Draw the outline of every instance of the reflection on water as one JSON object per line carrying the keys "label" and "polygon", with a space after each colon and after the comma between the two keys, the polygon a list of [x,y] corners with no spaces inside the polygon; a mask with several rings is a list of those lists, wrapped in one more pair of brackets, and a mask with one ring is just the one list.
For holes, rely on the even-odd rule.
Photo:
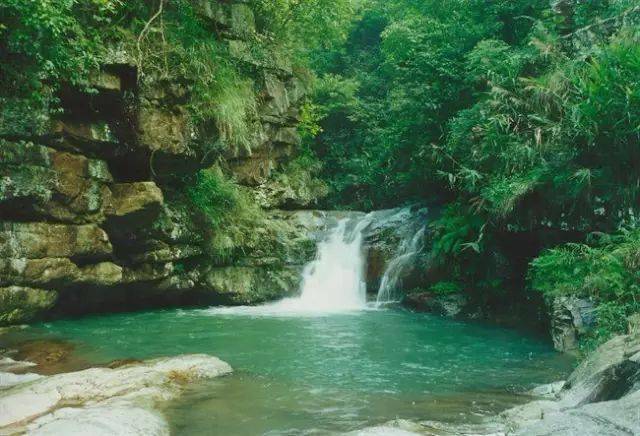
{"label": "reflection on water", "polygon": [[188,353],[209,353],[228,361],[235,370],[234,375],[192,387],[182,400],[166,410],[177,434],[251,435],[256,434],[323,434],[346,431],[382,423],[392,419],[472,421],[478,417],[501,410],[524,399],[514,394],[538,384],[563,379],[572,363],[556,353],[543,341],[504,329],[458,322],[397,310],[373,310],[314,316],[287,316],[233,309],[229,310],[162,311],[133,314],[121,314],[45,324],[18,333],[23,338],[54,338],[71,340],[79,357],[94,364],[129,358],[139,359]]}

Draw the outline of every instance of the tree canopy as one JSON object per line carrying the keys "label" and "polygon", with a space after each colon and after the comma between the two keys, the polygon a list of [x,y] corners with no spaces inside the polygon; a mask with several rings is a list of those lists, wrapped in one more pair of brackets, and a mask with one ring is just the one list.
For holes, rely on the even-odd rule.
{"label": "tree canopy", "polygon": [[[408,0],[370,1],[361,4],[345,43],[338,50],[317,54],[318,83],[316,97],[322,132],[309,145],[325,165],[324,175],[333,188],[330,204],[367,209],[393,206],[403,202],[425,201],[443,211],[433,225],[432,257],[441,267],[438,279],[483,298],[532,285],[542,291],[563,285],[526,283],[526,265],[544,250],[567,242],[584,243],[594,234],[613,233],[636,226],[640,204],[640,47],[639,38],[640,7],[636,1],[473,1],[459,0],[415,1]],[[534,263],[534,271],[576,248],[557,251]]]}

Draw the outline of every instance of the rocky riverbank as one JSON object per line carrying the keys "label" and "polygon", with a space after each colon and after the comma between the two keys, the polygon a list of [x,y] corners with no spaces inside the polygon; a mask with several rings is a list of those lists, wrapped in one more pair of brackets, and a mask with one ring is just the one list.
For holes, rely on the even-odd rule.
{"label": "rocky riverbank", "polygon": [[615,337],[598,348],[564,381],[538,387],[529,393],[535,401],[507,410],[499,415],[485,419],[482,423],[470,425],[451,425],[446,423],[429,421],[419,423],[403,421],[391,422],[383,426],[367,429],[353,433],[357,435],[438,435],[442,436],[475,435],[497,436],[506,435],[536,436],[551,435],[563,436],[586,435],[640,435],[640,318],[636,315],[629,320],[629,334]]}
{"label": "rocky riverbank", "polygon": [[[158,359],[111,368],[93,368],[82,371],[49,376],[42,376],[31,373],[16,375],[0,372],[0,431],[4,434],[27,434],[34,435],[57,434],[124,435],[138,435],[142,434],[169,435],[169,425],[159,410],[161,405],[178,397],[189,384],[231,373],[231,367],[217,358],[204,355],[188,355],[179,357]],[[31,364],[23,362],[18,362],[5,358],[0,365],[0,371],[13,370],[28,370]]]}

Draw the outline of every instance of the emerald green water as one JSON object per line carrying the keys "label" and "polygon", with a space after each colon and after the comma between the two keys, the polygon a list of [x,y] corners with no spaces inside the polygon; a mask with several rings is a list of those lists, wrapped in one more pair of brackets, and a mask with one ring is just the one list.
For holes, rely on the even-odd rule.
{"label": "emerald green water", "polygon": [[73,341],[79,357],[94,364],[129,358],[141,359],[190,353],[209,353],[229,362],[235,370],[234,375],[192,387],[182,399],[166,409],[176,434],[269,435],[327,434],[347,431],[380,424],[396,418],[416,420],[433,419],[456,421],[472,421],[480,416],[498,411],[525,399],[515,394],[539,384],[558,380],[566,376],[572,362],[554,352],[544,340],[500,328],[457,322],[422,314],[387,309],[314,316],[270,316],[251,311],[233,310],[177,310],[103,316],[61,321],[34,326],[20,333],[23,337],[56,338]]}

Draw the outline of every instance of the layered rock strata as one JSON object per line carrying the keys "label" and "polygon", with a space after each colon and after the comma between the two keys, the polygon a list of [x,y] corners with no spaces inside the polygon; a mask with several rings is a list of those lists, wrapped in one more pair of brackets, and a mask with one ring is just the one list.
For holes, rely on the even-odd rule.
{"label": "layered rock strata", "polygon": [[66,88],[59,93],[64,112],[58,117],[41,114],[38,125],[27,131],[8,131],[5,123],[0,130],[0,324],[26,322],[48,313],[82,313],[95,310],[129,309],[157,305],[205,303],[250,303],[281,297],[296,291],[300,267],[313,256],[312,242],[286,217],[272,214],[273,221],[256,223],[254,245],[236,250],[247,253],[227,260],[210,251],[211,226],[186,198],[186,183],[196,172],[217,160],[240,183],[258,192],[270,192],[267,207],[272,209],[296,203],[293,193],[269,188],[274,171],[291,159],[301,139],[296,131],[305,87],[286,60],[264,47],[258,52],[250,48],[257,35],[253,13],[245,1],[197,1],[200,18],[208,22],[239,67],[249,72],[258,102],[256,119],[252,121],[252,143],[240,149],[229,144],[222,153],[211,153],[207,145],[222,139],[220,131],[196,128],[190,121],[188,105],[191,98],[189,85],[141,73],[133,55],[118,48],[105,56],[101,71],[91,81],[92,93]]}

